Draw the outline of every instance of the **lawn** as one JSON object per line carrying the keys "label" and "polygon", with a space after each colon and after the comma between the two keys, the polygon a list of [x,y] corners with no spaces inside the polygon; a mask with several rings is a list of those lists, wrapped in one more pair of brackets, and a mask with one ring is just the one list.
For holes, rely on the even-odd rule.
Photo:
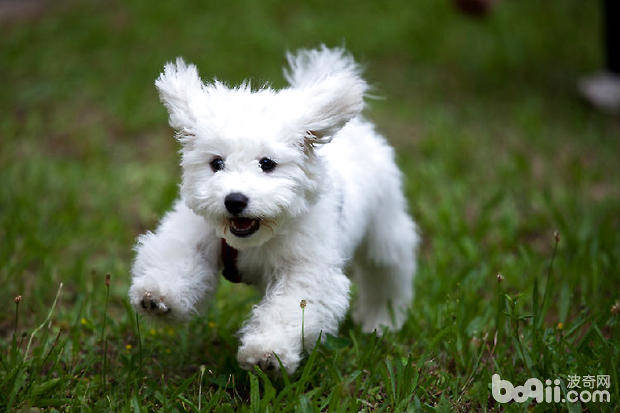
{"label": "lawn", "polygon": [[[503,0],[486,19],[473,19],[456,12],[448,0],[305,2],[264,1],[186,2],[128,1],[50,1],[31,13],[0,17],[0,238],[0,314],[0,411],[197,411],[533,411],[614,411],[620,399],[620,218],[620,121],[596,112],[579,100],[575,80],[602,67],[598,2]],[[364,334],[347,317],[338,334],[315,348],[294,376],[271,379],[259,371],[245,372],[236,365],[236,331],[259,296],[250,288],[223,282],[216,298],[201,316],[184,325],[158,324],[136,317],[127,300],[133,242],[138,234],[154,227],[179,193],[178,148],[152,83],[166,62],[179,55],[197,64],[204,78],[284,85],[281,73],[284,51],[321,44],[346,46],[364,65],[375,96],[365,111],[396,148],[406,179],[406,192],[423,237],[414,304],[404,329],[379,338]],[[610,375],[610,403],[498,404],[491,395],[491,376],[495,373],[517,385],[531,377],[561,380],[561,394],[566,395],[569,376]]]}

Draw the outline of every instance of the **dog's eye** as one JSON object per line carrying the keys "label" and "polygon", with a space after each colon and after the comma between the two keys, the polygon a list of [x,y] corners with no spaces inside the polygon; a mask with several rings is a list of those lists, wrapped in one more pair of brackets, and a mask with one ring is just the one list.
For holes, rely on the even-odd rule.
{"label": "dog's eye", "polygon": [[269,172],[275,169],[275,168],[277,164],[276,162],[266,157],[263,158],[259,160],[259,164],[263,172]]}
{"label": "dog's eye", "polygon": [[221,170],[224,169],[224,161],[220,156],[216,157],[210,162],[210,165],[213,171],[216,172]]}

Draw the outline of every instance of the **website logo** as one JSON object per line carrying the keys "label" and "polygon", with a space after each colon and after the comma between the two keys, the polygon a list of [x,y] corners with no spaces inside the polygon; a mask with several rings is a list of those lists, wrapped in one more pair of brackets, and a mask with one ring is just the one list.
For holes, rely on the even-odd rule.
{"label": "website logo", "polygon": [[568,402],[572,403],[581,402],[610,402],[610,395],[609,391],[610,383],[610,375],[586,376],[568,375],[569,382],[566,387],[569,389],[563,397],[561,387],[562,380],[558,379],[552,380],[548,379],[544,382],[537,378],[528,378],[523,385],[518,386],[514,386],[510,381],[501,379],[500,374],[493,374],[492,379],[492,395],[495,400],[500,403],[508,403],[512,401],[519,403],[527,402],[530,399],[534,399],[539,403],[563,403]]}

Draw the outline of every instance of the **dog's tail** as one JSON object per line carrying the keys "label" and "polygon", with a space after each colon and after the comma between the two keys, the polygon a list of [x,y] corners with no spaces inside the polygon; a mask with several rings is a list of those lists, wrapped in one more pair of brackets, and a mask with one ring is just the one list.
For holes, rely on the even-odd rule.
{"label": "dog's tail", "polygon": [[361,79],[362,68],[357,64],[351,55],[346,52],[343,48],[328,48],[323,44],[317,49],[301,49],[293,54],[288,52],[286,56],[289,68],[284,68],[284,77],[292,87],[307,87],[318,83],[331,76],[339,76],[343,75]]}

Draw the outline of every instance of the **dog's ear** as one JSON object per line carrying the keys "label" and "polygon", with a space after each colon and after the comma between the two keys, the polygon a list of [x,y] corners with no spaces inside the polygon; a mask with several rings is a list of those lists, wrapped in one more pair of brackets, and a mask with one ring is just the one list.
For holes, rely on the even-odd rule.
{"label": "dog's ear", "polygon": [[182,58],[177,58],[175,63],[170,62],[165,65],[164,70],[156,80],[155,85],[159,92],[160,98],[168,110],[170,126],[179,131],[192,129],[196,122],[197,117],[195,111],[195,106],[201,98],[204,98],[204,86],[199,76],[196,66],[184,62]]}
{"label": "dog's ear", "polygon": [[299,105],[301,112],[299,121],[301,128],[306,131],[305,137],[309,142],[324,143],[350,120],[359,114],[364,107],[364,96],[369,87],[361,76],[361,70],[350,55],[342,49],[329,49],[324,46],[315,50],[301,50],[295,55],[287,54],[290,70],[285,72],[285,76],[291,85],[293,91],[299,93],[300,100]]}
{"label": "dog's ear", "polygon": [[317,138],[318,142],[327,140],[345,125],[349,121],[358,115],[364,107],[364,93],[366,89],[366,83],[358,77],[343,73],[327,77],[307,90],[304,96],[302,122],[304,129]]}

